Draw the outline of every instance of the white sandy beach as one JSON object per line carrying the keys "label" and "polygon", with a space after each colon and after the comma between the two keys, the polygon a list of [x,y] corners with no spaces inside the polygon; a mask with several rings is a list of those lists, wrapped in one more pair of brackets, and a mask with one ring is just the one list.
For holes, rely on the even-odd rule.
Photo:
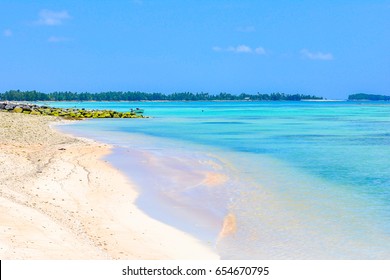
{"label": "white sandy beach", "polygon": [[208,247],[189,235],[151,218],[138,209],[134,204],[137,194],[135,186],[122,174],[101,158],[110,152],[110,146],[92,141],[76,138],[59,133],[49,127],[50,123],[58,120],[51,117],[37,116],[0,112],[0,259],[217,259],[218,255]]}

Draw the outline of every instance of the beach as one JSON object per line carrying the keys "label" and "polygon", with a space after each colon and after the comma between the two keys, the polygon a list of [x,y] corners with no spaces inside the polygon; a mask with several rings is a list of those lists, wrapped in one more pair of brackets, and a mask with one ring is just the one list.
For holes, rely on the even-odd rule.
{"label": "beach", "polygon": [[138,195],[134,183],[104,159],[112,149],[110,145],[59,133],[52,128],[53,124],[64,121],[54,117],[0,112],[0,233],[0,259],[192,259],[219,259],[218,255],[213,250],[190,235],[154,219],[143,213],[134,203]]}
{"label": "beach", "polygon": [[96,119],[81,121],[66,121],[50,117],[5,113],[0,114],[0,155],[1,225],[0,256],[6,259],[225,259],[388,259],[390,250],[389,233],[389,183],[388,160],[390,156],[388,115],[390,107],[386,104],[339,102],[237,102],[165,103],[87,102],[57,102],[50,105],[63,108],[109,109],[123,112],[130,107],[143,107],[150,118],[138,119]]}

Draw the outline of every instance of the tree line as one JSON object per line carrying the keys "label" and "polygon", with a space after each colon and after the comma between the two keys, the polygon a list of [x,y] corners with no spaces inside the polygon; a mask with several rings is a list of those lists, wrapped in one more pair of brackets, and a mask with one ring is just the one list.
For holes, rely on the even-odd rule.
{"label": "tree line", "polygon": [[323,99],[322,97],[318,97],[313,95],[276,93],[266,94],[248,94],[244,93],[237,95],[223,92],[215,95],[203,92],[199,93],[183,92],[167,94],[159,93],[149,93],[137,91],[129,91],[125,92],[119,91],[113,91],[96,93],[82,92],[80,93],[67,91],[61,92],[44,93],[36,91],[29,91],[11,90],[0,94],[0,100],[17,101],[211,101],[215,100],[220,101],[237,101],[242,100],[265,101],[299,101],[305,99]]}
{"label": "tree line", "polygon": [[390,101],[390,96],[380,95],[369,94],[361,93],[356,93],[358,94],[353,94],[349,95],[348,100],[362,100],[379,101]]}

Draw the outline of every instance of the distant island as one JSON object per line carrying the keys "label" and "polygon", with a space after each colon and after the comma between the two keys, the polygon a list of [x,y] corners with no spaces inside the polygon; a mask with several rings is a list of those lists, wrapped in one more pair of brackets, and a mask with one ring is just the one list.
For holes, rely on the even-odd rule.
{"label": "distant island", "polygon": [[352,101],[356,100],[363,101],[361,100],[378,101],[390,101],[390,96],[382,95],[368,94],[362,93],[359,93],[355,94],[349,95],[348,100]]}
{"label": "distant island", "polygon": [[269,94],[249,94],[243,93],[238,95],[234,95],[229,93],[221,93],[214,95],[207,93],[198,93],[184,92],[167,94],[159,93],[149,93],[137,91],[131,92],[114,91],[95,93],[84,92],[80,93],[67,91],[61,92],[44,93],[36,91],[29,91],[11,90],[0,94],[0,100],[7,101],[289,101],[312,100],[323,100],[323,98],[312,95],[298,94],[273,93]]}

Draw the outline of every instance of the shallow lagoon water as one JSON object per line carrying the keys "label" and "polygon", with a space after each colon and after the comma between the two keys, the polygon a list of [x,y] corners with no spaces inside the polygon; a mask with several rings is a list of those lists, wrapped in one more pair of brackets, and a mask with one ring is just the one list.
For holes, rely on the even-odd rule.
{"label": "shallow lagoon water", "polygon": [[[139,187],[141,195],[137,202],[141,209],[153,217],[193,234],[216,249],[225,259],[390,259],[390,104],[369,102],[198,102],[78,102],[50,104],[59,107],[108,108],[125,111],[130,108],[143,107],[150,119],[117,120],[111,119],[78,122],[63,128],[69,132],[114,144],[116,148],[108,160],[126,172]],[[215,172],[225,175],[230,179],[213,189],[197,179],[206,172]],[[219,232],[224,218],[229,212],[236,217],[236,231],[221,238]]]}

